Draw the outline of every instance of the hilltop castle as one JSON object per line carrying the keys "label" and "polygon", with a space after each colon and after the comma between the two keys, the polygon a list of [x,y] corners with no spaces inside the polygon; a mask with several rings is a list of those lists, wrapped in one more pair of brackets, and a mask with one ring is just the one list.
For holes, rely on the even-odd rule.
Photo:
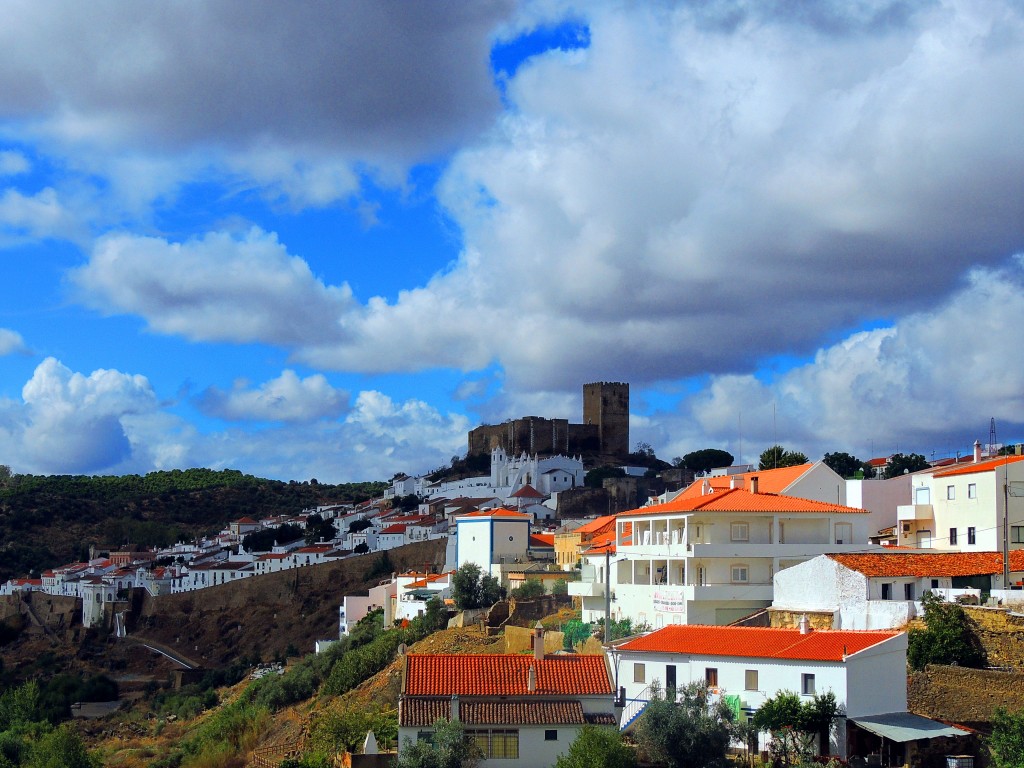
{"label": "hilltop castle", "polygon": [[490,454],[494,448],[501,448],[506,454],[603,456],[625,458],[629,452],[629,384],[614,382],[598,382],[583,385],[583,424],[572,424],[566,419],[552,419],[535,416],[520,417],[500,424],[479,426],[468,433],[468,455]]}

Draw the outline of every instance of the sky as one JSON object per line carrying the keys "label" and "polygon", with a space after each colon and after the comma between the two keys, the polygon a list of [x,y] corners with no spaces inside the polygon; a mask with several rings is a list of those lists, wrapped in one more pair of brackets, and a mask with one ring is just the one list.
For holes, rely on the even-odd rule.
{"label": "sky", "polygon": [[631,442],[648,442],[664,460],[706,447],[724,448],[746,462],[776,442],[816,459],[838,450],[866,459],[902,451],[937,457],[969,452],[995,419],[998,443],[1024,440],[1024,13],[1014,0],[594,2],[547,0],[276,2],[253,0],[162,3],[9,2],[0,40],[0,463],[30,474],[122,474],[201,466],[284,480],[355,481],[423,473],[465,453],[469,428],[529,414],[581,421],[583,382],[624,381],[631,385]]}

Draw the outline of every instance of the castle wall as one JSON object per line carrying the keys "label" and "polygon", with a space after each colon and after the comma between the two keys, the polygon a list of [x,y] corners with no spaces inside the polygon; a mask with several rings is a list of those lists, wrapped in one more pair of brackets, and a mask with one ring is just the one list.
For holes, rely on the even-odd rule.
{"label": "castle wall", "polygon": [[599,433],[601,454],[625,457],[629,452],[629,387],[627,383],[609,382],[597,382],[583,385],[583,423],[597,425]]}

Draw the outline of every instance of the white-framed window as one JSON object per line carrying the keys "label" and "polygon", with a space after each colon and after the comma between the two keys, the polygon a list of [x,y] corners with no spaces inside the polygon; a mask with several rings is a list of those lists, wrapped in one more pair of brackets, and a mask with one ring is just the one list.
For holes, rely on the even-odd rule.
{"label": "white-framed window", "polygon": [[730,526],[730,541],[749,541],[749,524],[745,522],[733,522]]}
{"label": "white-framed window", "polygon": [[815,684],[815,675],[812,673],[803,673],[801,676],[801,693],[806,696],[812,696],[816,693]]}
{"label": "white-framed window", "polygon": [[915,488],[914,497],[914,503],[917,505],[923,505],[930,504],[930,488],[926,486]]}
{"label": "white-framed window", "polygon": [[955,500],[955,485],[948,485],[946,490],[947,494],[947,500]]}
{"label": "white-framed window", "polygon": [[633,668],[633,683],[645,683],[646,681],[645,663],[634,663]]}
{"label": "white-framed window", "polygon": [[977,488],[976,483],[968,483],[967,495],[968,499],[977,499]]}
{"label": "white-framed window", "polygon": [[968,527],[968,544],[972,545],[976,544],[976,531],[975,527]]}
{"label": "white-framed window", "polygon": [[1010,537],[1011,543],[1015,543],[1017,544],[1024,543],[1024,526],[1011,526],[1010,531]]}
{"label": "white-framed window", "polygon": [[731,565],[731,583],[747,583],[749,580],[749,569],[747,565],[743,564]]}

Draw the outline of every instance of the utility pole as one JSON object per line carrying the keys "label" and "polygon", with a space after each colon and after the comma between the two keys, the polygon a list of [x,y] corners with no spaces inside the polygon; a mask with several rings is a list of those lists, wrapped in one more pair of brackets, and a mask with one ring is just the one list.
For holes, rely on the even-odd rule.
{"label": "utility pole", "polygon": [[610,560],[610,547],[606,551],[605,576],[605,614],[604,643],[607,645],[610,641],[610,619],[611,597]]}

